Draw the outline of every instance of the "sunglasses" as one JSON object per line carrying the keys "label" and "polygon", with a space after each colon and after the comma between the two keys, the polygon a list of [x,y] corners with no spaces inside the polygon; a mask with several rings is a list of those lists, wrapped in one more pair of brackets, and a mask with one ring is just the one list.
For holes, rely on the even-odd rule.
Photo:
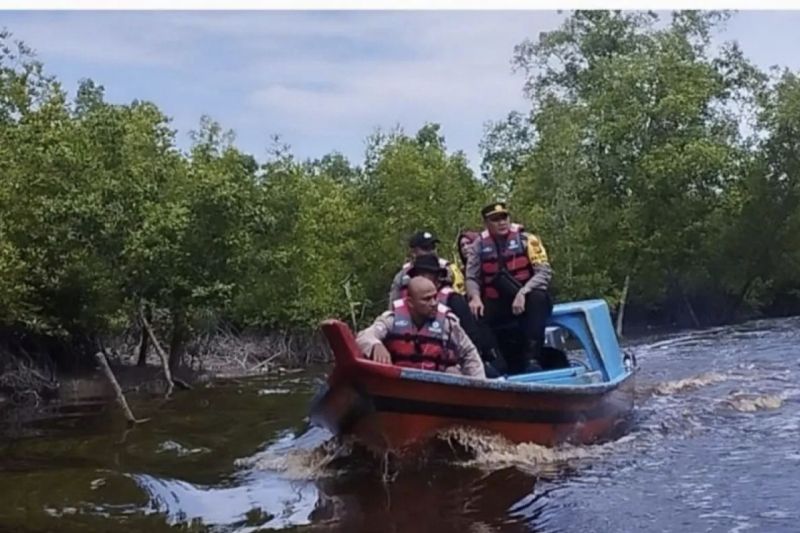
{"label": "sunglasses", "polygon": [[488,217],[486,218],[491,222],[498,222],[506,220],[509,218],[509,214],[496,214]]}

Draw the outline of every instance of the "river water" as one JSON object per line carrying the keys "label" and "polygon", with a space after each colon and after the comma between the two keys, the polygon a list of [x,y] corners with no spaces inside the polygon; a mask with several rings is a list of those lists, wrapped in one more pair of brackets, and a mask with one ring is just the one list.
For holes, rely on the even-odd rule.
{"label": "river water", "polygon": [[172,400],[134,398],[133,411],[152,420],[127,431],[115,404],[66,405],[55,416],[5,430],[0,451],[0,531],[265,531],[269,530],[410,532],[573,531],[602,532],[800,532],[800,318],[793,318],[639,339],[627,345],[638,358],[637,405],[633,428],[618,440],[599,445],[548,449],[533,445],[511,445],[498,438],[459,430],[442,437],[441,445],[421,459],[397,466],[367,455],[356,447],[332,441],[324,431],[306,426],[305,413],[321,371],[217,382],[206,387],[176,393]]}

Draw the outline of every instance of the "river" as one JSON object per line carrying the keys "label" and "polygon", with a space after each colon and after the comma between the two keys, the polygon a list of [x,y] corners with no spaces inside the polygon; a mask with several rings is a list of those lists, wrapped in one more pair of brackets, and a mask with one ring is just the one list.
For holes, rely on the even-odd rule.
{"label": "river", "polygon": [[510,445],[497,438],[456,430],[425,458],[399,467],[371,457],[350,446],[335,443],[324,431],[305,425],[306,408],[323,371],[318,370],[275,377],[218,381],[190,391],[178,391],[171,400],[132,397],[134,412],[151,420],[128,431],[115,403],[68,403],[36,422],[4,428],[0,456],[0,531],[262,531],[489,532],[493,531],[690,532],[798,532],[800,522],[800,318],[750,322],[736,326],[642,338],[626,344],[638,358],[637,403],[634,425],[625,436],[605,444],[548,449],[533,445]]}

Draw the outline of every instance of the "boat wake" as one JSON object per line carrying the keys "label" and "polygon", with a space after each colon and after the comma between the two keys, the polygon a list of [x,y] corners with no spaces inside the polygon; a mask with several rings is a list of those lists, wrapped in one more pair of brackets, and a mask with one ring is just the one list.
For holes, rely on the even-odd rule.
{"label": "boat wake", "polygon": [[355,456],[355,447],[351,442],[334,439],[328,432],[319,428],[313,427],[299,436],[289,433],[269,445],[263,450],[249,457],[241,458],[235,461],[236,466],[252,470],[278,472],[286,479],[301,480],[312,480],[334,475],[340,472],[342,463]]}
{"label": "boat wake", "polygon": [[552,448],[530,443],[513,443],[498,435],[467,427],[458,427],[439,432],[425,447],[403,456],[374,453],[354,441],[329,437],[313,446],[304,446],[308,433],[276,442],[253,456],[237,460],[236,465],[248,470],[274,472],[289,480],[319,480],[359,472],[378,472],[390,481],[396,472],[424,470],[435,465],[478,469],[491,472],[513,467],[522,472],[547,477],[556,477],[575,470],[595,459],[608,456],[626,447],[640,437],[636,432],[615,440],[591,445],[562,445]]}
{"label": "boat wake", "polygon": [[773,410],[781,407],[786,398],[785,395],[778,394],[753,395],[741,393],[736,393],[724,401],[728,406],[737,411],[742,412],[754,412],[764,410]]}
{"label": "boat wake", "polygon": [[708,372],[699,375],[682,379],[668,381],[656,384],[650,390],[651,394],[660,395],[671,395],[680,392],[694,390],[718,383],[740,378],[730,373],[712,372]]}
{"label": "boat wake", "polygon": [[280,472],[285,479],[300,480],[312,480],[336,474],[336,469],[331,465],[339,458],[348,452],[338,444],[330,441],[310,450],[300,449],[290,450],[283,453],[274,453],[270,451],[265,451],[251,457],[236,460],[236,466],[265,471]]}
{"label": "boat wake", "polygon": [[556,476],[575,469],[591,460],[601,458],[613,453],[636,439],[637,434],[629,434],[615,440],[589,445],[573,445],[567,444],[554,447],[548,447],[530,443],[512,443],[499,435],[486,433],[470,428],[453,428],[440,433],[437,437],[438,440],[448,443],[461,458],[454,461],[462,466],[479,468],[486,470],[498,470],[510,467],[515,467],[528,473],[546,476]]}
{"label": "boat wake", "polygon": [[[786,380],[780,372],[762,372],[759,378],[775,380],[779,390],[749,392],[735,389],[731,384],[739,386],[749,378],[740,368],[726,371],[703,372],[697,375],[640,386],[637,401],[637,408],[625,434],[616,439],[589,445],[562,445],[552,448],[529,443],[514,444],[499,435],[468,427],[449,428],[436,435],[426,447],[402,458],[373,453],[353,440],[335,438],[327,431],[314,427],[299,435],[287,434],[252,456],[237,460],[236,465],[249,470],[277,472],[286,479],[301,480],[316,480],[360,472],[386,472],[399,469],[412,471],[427,468],[434,464],[494,471],[510,467],[538,476],[555,477],[590,466],[600,460],[617,457],[625,461],[659,445],[668,436],[688,437],[707,431],[721,418],[732,412],[751,413],[780,409],[787,400],[800,395],[800,389],[786,389]],[[697,394],[702,394],[702,401],[698,401]]]}

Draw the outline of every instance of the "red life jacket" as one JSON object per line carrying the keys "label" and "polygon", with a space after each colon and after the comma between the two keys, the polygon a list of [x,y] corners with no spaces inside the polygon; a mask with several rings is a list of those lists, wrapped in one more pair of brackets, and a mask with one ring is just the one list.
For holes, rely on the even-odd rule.
{"label": "red life jacket", "polygon": [[[512,226],[505,240],[505,245],[500,251],[507,270],[517,280],[523,284],[533,276],[533,268],[526,249],[524,248],[519,227]],[[499,271],[501,267],[501,262],[498,256],[498,248],[494,240],[486,229],[481,233],[480,252],[482,287],[482,296],[491,299],[498,299],[500,295],[496,288],[492,285],[493,278]]]}
{"label": "red life jacket", "polygon": [[405,299],[400,299],[393,302],[394,320],[393,328],[387,333],[384,344],[391,355],[393,364],[403,367],[416,368],[425,370],[442,371],[449,367],[458,364],[457,354],[449,335],[445,336],[444,330],[445,326],[447,307],[439,304],[435,318],[426,322],[420,329],[416,328],[410,315]]}
{"label": "red life jacket", "polygon": [[437,295],[437,299],[439,303],[446,306],[450,295],[454,294],[455,290],[450,286],[444,286],[439,289]]}

